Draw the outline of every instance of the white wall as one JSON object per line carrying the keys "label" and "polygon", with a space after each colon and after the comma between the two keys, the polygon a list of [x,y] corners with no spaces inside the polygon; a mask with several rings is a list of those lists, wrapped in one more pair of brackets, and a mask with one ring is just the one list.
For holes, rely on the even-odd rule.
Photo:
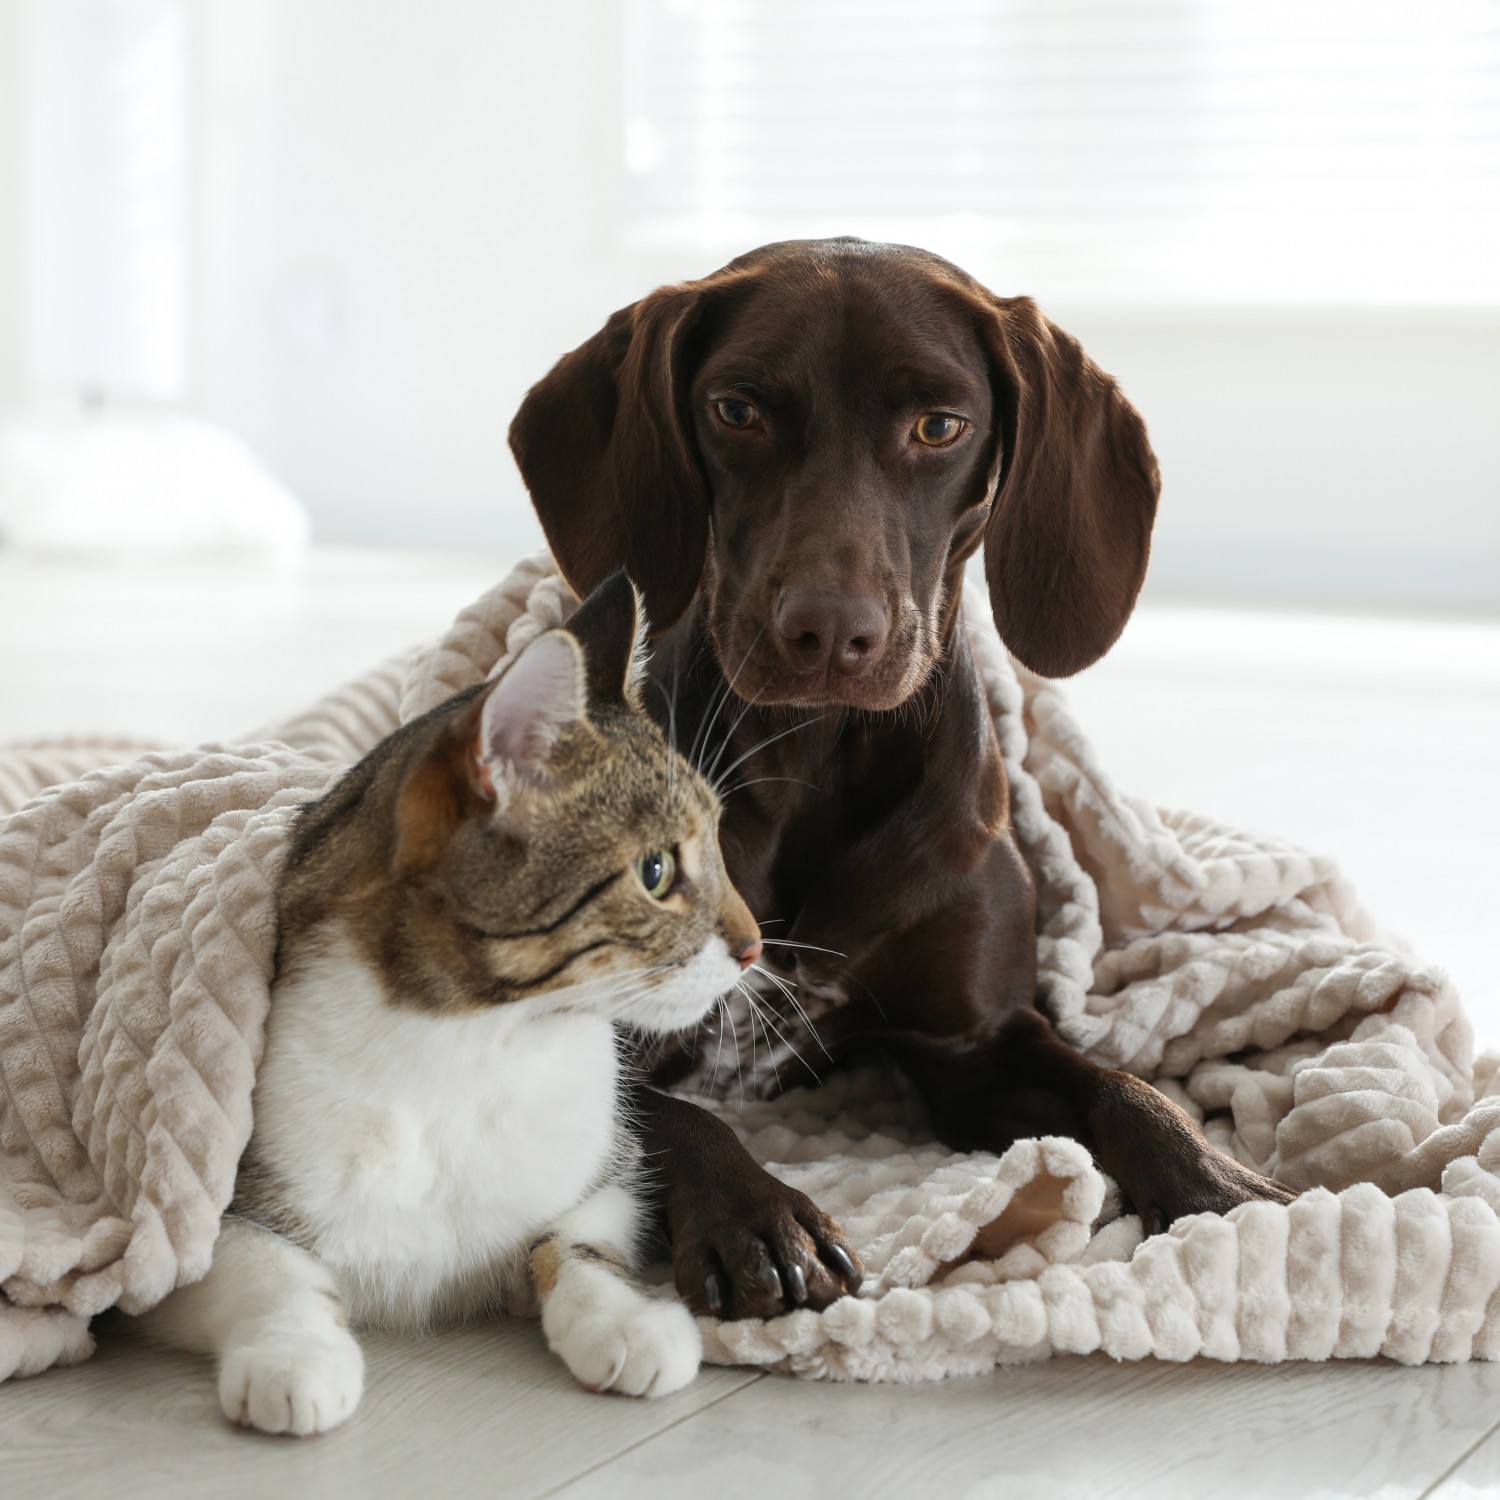
{"label": "white wall", "polygon": [[210,67],[202,177],[204,279],[197,343],[196,395],[203,409],[243,430],[307,503],[325,540],[505,546],[531,522],[505,443],[506,425],[527,385],[628,295],[628,279],[613,276],[608,249],[615,118],[613,6],[566,0],[543,6],[436,0],[418,5],[391,0],[236,0],[211,7],[203,40]]}
{"label": "white wall", "polygon": [[[197,41],[195,262],[191,398],[203,410],[242,432],[308,505],[323,540],[514,548],[536,535],[505,445],[505,427],[525,388],[614,309],[660,281],[709,271],[742,245],[650,251],[625,248],[619,230],[620,8],[611,0],[315,0],[199,0]],[[1119,377],[1149,420],[1167,481],[1151,586],[1164,592],[1500,609],[1500,311],[1110,310],[1048,302],[1045,286],[1016,286],[978,251],[966,263],[999,291],[1031,291]],[[7,376],[5,125],[0,113],[0,398]],[[3,44],[19,0],[0,0],[0,71],[10,50]]]}
{"label": "white wall", "polygon": [[1104,366],[1117,374],[1148,421],[1164,474],[1163,502],[1153,555],[1152,588],[1176,594],[1456,609],[1500,607],[1500,311],[1250,311],[1113,315],[1065,308],[1056,311]]}
{"label": "white wall", "polygon": [[22,175],[21,106],[21,47],[22,0],[0,0],[0,408],[20,397],[22,382],[22,315],[21,252],[22,230],[20,212]]}

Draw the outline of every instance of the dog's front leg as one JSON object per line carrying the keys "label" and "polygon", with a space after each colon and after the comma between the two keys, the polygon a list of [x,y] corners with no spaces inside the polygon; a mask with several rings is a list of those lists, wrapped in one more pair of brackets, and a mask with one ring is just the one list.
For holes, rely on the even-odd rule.
{"label": "dog's front leg", "polygon": [[1200,1212],[1223,1213],[1247,1201],[1290,1202],[1296,1193],[1240,1164],[1208,1143],[1185,1112],[1140,1078],[1095,1064],[1065,1045],[1042,1014],[1028,1008],[1011,1014],[992,1037],[977,1045],[918,1041],[892,1050],[922,1093],[939,1135],[952,1147],[1002,1152],[1017,1139],[1053,1134],[1070,1136],[1086,1145],[1140,1215],[1146,1234],[1159,1232],[1181,1217]]}
{"label": "dog's front leg", "polygon": [[670,1244],[677,1292],[694,1311],[726,1319],[771,1317],[803,1306],[819,1310],[857,1289],[863,1277],[858,1258],[837,1224],[805,1195],[776,1179],[756,1162],[724,1123],[691,1103],[637,1085],[630,1100],[645,1151],[659,1224]]}

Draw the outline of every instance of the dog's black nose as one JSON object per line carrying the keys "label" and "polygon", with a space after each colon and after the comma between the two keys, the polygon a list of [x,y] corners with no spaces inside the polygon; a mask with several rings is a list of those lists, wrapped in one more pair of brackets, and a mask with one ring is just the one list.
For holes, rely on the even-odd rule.
{"label": "dog's black nose", "polygon": [[889,616],[885,604],[879,598],[793,589],[782,595],[777,612],[776,624],[785,653],[794,666],[803,671],[832,669],[850,677],[862,673],[881,657],[889,632]]}

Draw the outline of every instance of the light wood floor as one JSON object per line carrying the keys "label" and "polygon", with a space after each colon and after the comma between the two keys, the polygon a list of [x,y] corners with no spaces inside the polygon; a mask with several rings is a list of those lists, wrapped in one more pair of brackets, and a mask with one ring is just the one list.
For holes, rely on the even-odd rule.
{"label": "light wood floor", "polygon": [[[1115,1365],[1102,1357],[1003,1370],[986,1377],[911,1388],[811,1385],[743,1371],[707,1370],[689,1390],[657,1403],[586,1395],[545,1351],[534,1324],[507,1324],[414,1342],[371,1339],[366,1401],[347,1429],[309,1442],[260,1438],[223,1424],[208,1362],[146,1347],[124,1319],[102,1319],[93,1362],[0,1387],[0,1500],[124,1497],[483,1496],[767,1497],[832,1496],[1456,1496],[1500,1493],[1500,1367]],[[1143,608],[1110,658],[1077,681],[1072,698],[1118,778],[1152,797],[1277,830],[1339,855],[1378,914],[1455,974],[1484,1039],[1500,1044],[1500,624],[1267,614],[1155,604]],[[306,570],[271,576],[229,568],[113,570],[0,556],[0,740],[98,728],[191,741],[235,733],[293,708],[410,641],[431,636],[498,572],[501,560],[322,554]]]}
{"label": "light wood floor", "polygon": [[0,1491],[16,1500],[96,1500],[104,1495],[176,1500],[320,1497],[649,1497],[653,1500],[826,1500],[840,1496],[964,1497],[1279,1496],[1458,1497],[1500,1484],[1500,1366],[1404,1369],[1375,1362],[1332,1366],[1115,1365],[1105,1359],[1067,1359],[915,1388],[814,1385],[740,1371],[709,1370],[683,1393],[652,1403],[586,1394],[547,1352],[533,1323],[511,1323],[415,1341],[371,1338],[366,1401],[347,1427],[314,1440],[270,1439],[229,1427],[220,1416],[209,1361],[147,1347],[121,1319],[103,1320],[93,1361],[0,1388]]}

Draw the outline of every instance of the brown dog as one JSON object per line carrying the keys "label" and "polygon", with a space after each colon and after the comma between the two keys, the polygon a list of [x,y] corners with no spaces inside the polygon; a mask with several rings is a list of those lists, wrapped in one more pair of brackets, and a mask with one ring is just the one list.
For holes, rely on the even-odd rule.
{"label": "brown dog", "polygon": [[[1292,1195],[1211,1148],[1176,1107],[1140,1080],[1093,1065],[1062,1044],[1035,1006],[1034,890],[1010,829],[1006,777],[957,614],[964,563],[982,543],[994,621],[1011,652],[1040,674],[1070,675],[1102,656],[1124,627],[1145,573],[1159,478],[1143,423],[1108,376],[1025,298],[1000,299],[936,255],[843,239],[767,245],[701,281],[663,288],[617,314],[529,393],[510,431],[513,449],[560,567],[581,596],[622,564],[642,588],[659,640],[651,671],[677,743],[742,779],[725,806],[724,857],[801,1005],[783,1007],[764,1036],[781,1084],[809,1079],[798,1066],[873,1044],[895,1059],[920,1089],[939,1134],[954,1147],[1001,1151],[1017,1138],[1057,1132],[1083,1140],[1154,1230],[1185,1214]],[[678,1290],[695,1306],[734,1316],[769,1315],[799,1302],[821,1307],[859,1280],[833,1223],[754,1165],[726,1129],[694,1107],[643,1090],[650,1148],[660,1152]],[[715,1049],[714,1032],[653,1059],[657,1081],[681,1077]]]}

